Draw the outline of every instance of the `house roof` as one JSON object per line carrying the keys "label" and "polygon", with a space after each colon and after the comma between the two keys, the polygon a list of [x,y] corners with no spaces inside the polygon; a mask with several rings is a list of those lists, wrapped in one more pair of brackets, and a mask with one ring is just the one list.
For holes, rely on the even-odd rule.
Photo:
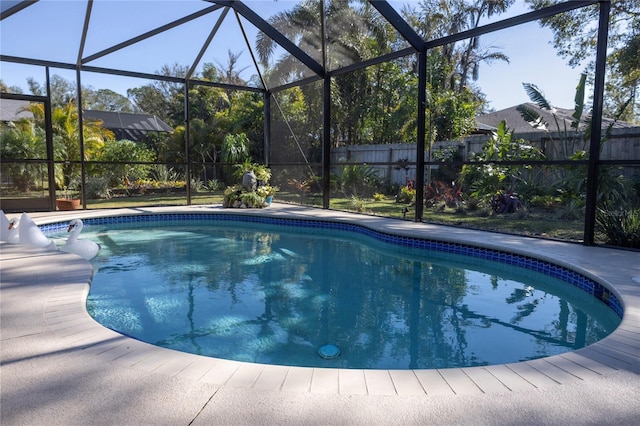
{"label": "house roof", "polygon": [[29,111],[25,111],[24,109],[29,106],[30,102],[20,100],[8,99],[0,99],[0,121],[5,122],[15,121],[24,118],[30,119],[33,118],[33,114]]}
{"label": "house roof", "polygon": [[481,123],[482,122],[477,121],[476,123],[476,127],[472,134],[489,134],[496,130],[498,128],[495,126],[493,126]]}
{"label": "house roof", "polygon": [[[508,128],[517,134],[525,133],[544,132],[549,131],[553,132],[558,130],[555,121],[557,117],[558,125],[562,131],[565,125],[567,129],[571,129],[573,109],[555,108],[554,113],[539,107],[533,103],[525,103],[526,106],[536,111],[546,124],[546,130],[543,128],[535,128],[526,121],[525,121],[517,110],[518,106],[514,106],[498,111],[490,113],[477,117],[477,125],[497,128],[501,120],[505,120]],[[638,127],[634,124],[620,121],[615,122],[610,118],[602,117],[602,127],[605,128],[614,122],[613,129]],[[582,121],[581,130],[586,127],[585,121],[590,116],[584,113]]]}
{"label": "house roof", "polygon": [[[139,141],[144,139],[146,133],[153,131],[167,133],[173,132],[174,129],[156,116],[142,113],[130,113],[106,111],[86,110],[82,114],[85,120],[98,120],[103,122],[103,127],[113,131],[117,140],[126,139],[134,141]],[[2,99],[0,102],[0,121],[5,122],[15,121],[23,118],[32,119],[33,115],[31,112],[23,110],[30,105],[29,101],[9,99]]]}
{"label": "house roof", "polygon": [[132,113],[108,111],[84,110],[83,115],[85,119],[99,120],[103,122],[103,126],[110,129],[133,129],[147,132],[151,131],[162,132],[172,132],[173,128],[156,116],[142,113]]}
{"label": "house roof", "polygon": [[102,121],[104,127],[114,132],[116,139],[127,139],[135,141],[142,140],[147,133],[152,131],[168,133],[173,132],[173,128],[163,121],[154,115],[138,113],[132,113],[105,111],[86,110],[82,112],[84,119]]}

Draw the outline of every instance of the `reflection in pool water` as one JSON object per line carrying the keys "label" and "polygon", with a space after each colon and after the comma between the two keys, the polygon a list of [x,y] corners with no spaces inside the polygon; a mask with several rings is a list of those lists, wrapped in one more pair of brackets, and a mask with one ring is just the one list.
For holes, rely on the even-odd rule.
{"label": "reflection in pool water", "polygon": [[[393,369],[458,367],[516,362],[570,351],[600,340],[616,328],[621,319],[601,301],[560,280],[538,272],[471,257],[382,243],[366,236],[343,231],[240,222],[190,221],[86,227],[84,236],[100,243],[103,249],[92,263],[99,268],[92,282],[87,308],[101,324],[140,340],[181,351],[234,360],[274,364],[323,367]],[[323,345],[334,345],[341,349],[338,358],[326,359],[317,354]]]}

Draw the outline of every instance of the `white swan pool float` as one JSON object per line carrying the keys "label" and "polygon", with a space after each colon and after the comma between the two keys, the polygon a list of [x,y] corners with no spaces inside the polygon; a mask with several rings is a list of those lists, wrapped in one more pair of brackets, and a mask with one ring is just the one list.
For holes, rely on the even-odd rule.
{"label": "white swan pool float", "polygon": [[64,245],[60,246],[60,251],[62,251],[75,254],[80,256],[87,260],[89,260],[96,256],[100,248],[98,244],[89,240],[77,239],[84,226],[82,220],[78,219],[74,219],[70,221],[67,232],[71,232],[71,234]]}
{"label": "white swan pool float", "polygon": [[17,226],[19,219],[14,217],[10,221],[5,214],[3,210],[0,210],[0,241],[6,242],[14,244],[19,244],[19,235]]}
{"label": "white swan pool float", "polygon": [[13,221],[12,231],[13,230],[18,232],[18,243],[22,244],[54,251],[57,250],[55,242],[44,235],[44,234],[33,220],[27,213],[23,213],[18,221],[16,220]]}

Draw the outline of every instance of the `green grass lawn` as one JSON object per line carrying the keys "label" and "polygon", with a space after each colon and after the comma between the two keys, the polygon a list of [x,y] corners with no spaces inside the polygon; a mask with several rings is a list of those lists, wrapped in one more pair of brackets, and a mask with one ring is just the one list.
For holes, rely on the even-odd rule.
{"label": "green grass lawn", "polygon": [[[88,200],[87,204],[87,208],[94,209],[105,209],[131,207],[173,206],[187,205],[186,195],[173,195],[142,195],[127,197],[120,197],[108,199],[94,200]],[[223,197],[222,193],[199,193],[192,195],[192,204],[221,204]]]}
{"label": "green grass lawn", "polygon": [[[573,241],[581,241],[583,237],[583,222],[578,220],[563,220],[555,218],[551,212],[540,209],[528,209],[524,211],[508,214],[495,214],[487,210],[479,209],[471,211],[462,209],[458,210],[447,208],[425,208],[423,212],[422,221],[426,222],[493,231],[566,240]],[[368,200],[364,205],[361,213],[414,220],[415,207],[396,203],[391,197],[381,201]],[[331,208],[339,210],[356,211],[350,199],[331,199]],[[406,207],[409,212],[403,213]]]}
{"label": "green grass lawn", "polygon": [[[583,234],[583,223],[578,220],[565,220],[555,219],[551,213],[547,211],[530,209],[510,214],[495,214],[481,209],[470,211],[463,209],[456,210],[447,208],[424,208],[422,221],[425,222],[522,235],[538,236],[571,241],[581,241]],[[415,207],[404,204],[396,203],[392,196],[380,201],[368,200],[354,200],[347,198],[332,198],[330,202],[331,209],[409,220],[414,220]],[[87,207],[91,209],[186,205],[186,195],[182,194],[163,195],[143,195],[113,198],[106,200],[88,200]],[[322,196],[309,194],[302,198],[298,195],[284,192],[277,194],[276,201],[320,207],[322,203]],[[222,192],[192,194],[192,204],[198,205],[211,204],[221,204],[223,197]]]}

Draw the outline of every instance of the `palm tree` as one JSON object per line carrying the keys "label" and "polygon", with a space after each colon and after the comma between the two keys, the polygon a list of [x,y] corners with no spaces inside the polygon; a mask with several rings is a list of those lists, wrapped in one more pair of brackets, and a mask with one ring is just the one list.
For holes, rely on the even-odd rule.
{"label": "palm tree", "polygon": [[[479,37],[472,37],[467,42],[467,47],[460,50],[458,63],[460,78],[458,89],[460,91],[467,85],[470,73],[473,80],[477,81],[479,74],[479,67],[481,62],[490,63],[497,60],[501,60],[509,63],[509,58],[503,53],[481,48],[479,41]],[[514,0],[494,0],[490,1],[482,0],[476,0],[471,4],[463,9],[468,17],[469,25],[469,29],[477,28],[481,24],[481,20],[485,15],[489,19],[492,15],[503,13],[513,4]]]}
{"label": "palm tree", "polygon": [[[302,2],[291,10],[274,15],[269,21],[276,29],[291,40],[295,41],[299,48],[324,66],[326,70],[336,69],[391,52],[398,44],[398,38],[393,28],[369,3],[340,0],[328,2]],[[346,139],[353,144],[370,141],[383,120],[378,117],[386,117],[395,111],[399,102],[395,98],[399,89],[397,86],[379,84],[381,76],[390,71],[401,72],[392,67],[380,66],[364,69],[342,75],[332,80],[333,143]],[[310,71],[292,55],[283,55],[272,65],[272,57],[275,51],[275,42],[261,33],[256,42],[259,57],[271,81],[281,84],[307,75]],[[303,90],[308,108],[307,123],[303,126],[307,135],[320,134],[317,112],[311,106],[320,95],[317,86],[306,85]],[[319,5],[325,5],[324,18],[327,39],[323,41],[321,29],[323,22]],[[387,128],[389,123],[383,123],[383,128]],[[326,57],[322,51],[326,47]]]}
{"label": "palm tree", "polygon": [[[0,155],[4,160],[13,159],[19,160],[28,159],[46,159],[46,152],[45,133],[43,128],[36,125],[32,120],[22,119],[18,121],[2,124],[2,129],[0,133]],[[23,192],[29,192],[34,186],[38,173],[34,173],[34,168],[40,167],[40,165],[21,162],[12,163],[8,162],[2,166],[2,172],[8,176],[16,190]]]}
{"label": "palm tree", "polygon": [[[301,49],[318,62],[322,62],[322,45],[321,22],[318,4],[312,1],[305,1],[298,4],[290,11],[280,12],[270,18],[271,25],[285,36],[291,40],[297,40],[298,45]],[[292,55],[285,55],[280,58],[277,63],[272,65],[271,60],[276,48],[275,42],[261,31],[256,38],[256,46],[258,57],[271,81],[282,83],[290,81],[292,76],[305,75],[309,70]]]}
{"label": "palm tree", "polygon": [[[428,40],[435,39],[458,33],[478,27],[483,19],[504,12],[513,4],[514,0],[474,0],[470,3],[466,0],[441,0],[437,2],[421,2],[419,11],[405,9],[408,20],[413,23],[423,37]],[[449,66],[449,73],[446,79],[441,80],[441,89],[450,89],[461,93],[468,85],[470,79],[476,81],[479,75],[479,68],[481,63],[490,63],[494,61],[504,61],[509,62],[509,58],[502,53],[489,48],[483,48],[480,43],[479,37],[473,37],[463,42],[453,43],[441,47],[441,53],[445,61]]]}
{"label": "palm tree", "polygon": [[[54,160],[64,162],[61,170],[56,167],[56,184],[61,187],[66,187],[75,182],[79,176],[78,169],[78,162],[80,158],[79,117],[77,107],[74,102],[69,102],[63,107],[57,107],[52,110],[52,126],[54,149]],[[88,120],[83,123],[84,160],[89,160],[97,154],[103,148],[105,140],[114,138],[113,132],[103,127],[101,121],[92,121]],[[27,109],[34,114],[35,122],[44,127],[44,104],[38,103],[31,103]]]}

